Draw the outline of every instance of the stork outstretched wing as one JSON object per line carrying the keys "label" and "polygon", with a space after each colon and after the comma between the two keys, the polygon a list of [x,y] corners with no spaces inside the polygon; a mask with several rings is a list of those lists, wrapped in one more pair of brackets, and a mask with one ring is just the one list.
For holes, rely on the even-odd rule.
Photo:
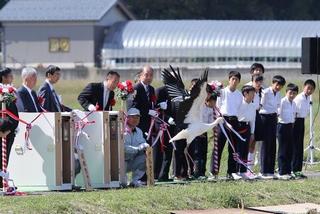
{"label": "stork outstretched wing", "polygon": [[164,83],[166,87],[170,97],[173,98],[180,97],[180,96],[184,98],[189,96],[189,94],[187,90],[186,90],[180,74],[179,68],[178,67],[176,72],[170,64],[170,67],[171,71],[164,69],[161,74],[162,76],[163,83]]}
{"label": "stork outstretched wing", "polygon": [[166,69],[162,70],[162,79],[168,91],[170,97],[173,98],[182,97],[177,114],[178,114],[179,118],[183,118],[183,123],[190,123],[201,120],[201,109],[205,103],[205,99],[207,95],[206,90],[207,84],[208,68],[204,71],[200,78],[191,89],[190,93],[186,90],[184,84],[180,75],[180,69],[174,70],[172,66],[170,65],[171,72]]}

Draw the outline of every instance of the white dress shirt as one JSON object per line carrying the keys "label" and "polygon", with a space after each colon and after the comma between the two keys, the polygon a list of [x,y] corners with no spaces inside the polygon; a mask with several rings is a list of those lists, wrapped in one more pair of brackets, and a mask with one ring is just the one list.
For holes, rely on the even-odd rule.
{"label": "white dress shirt", "polygon": [[242,102],[243,98],[243,97],[240,91],[236,89],[235,91],[231,91],[229,88],[229,86],[227,86],[227,87],[221,90],[221,95],[217,100],[217,105],[221,112],[223,116],[238,116],[238,111]]}
{"label": "white dress shirt", "polygon": [[141,84],[145,87],[144,88],[146,92],[148,96],[149,94],[149,87],[148,89],[149,85],[144,84],[141,80]]}
{"label": "white dress shirt", "polygon": [[278,109],[279,106],[281,101],[281,97],[279,92],[274,93],[271,87],[269,87],[267,88],[262,90],[261,104],[261,108],[259,112],[261,114],[268,114],[277,113]]}
{"label": "white dress shirt", "polygon": [[[259,96],[260,94],[259,92],[255,92],[255,94],[253,102],[256,108],[256,110],[259,110],[261,106],[260,104],[261,100],[261,97]],[[252,86],[253,86],[253,85],[252,81],[249,82],[244,85]],[[263,90],[263,88],[265,88],[263,85],[261,90]]]}
{"label": "white dress shirt", "polygon": [[256,108],[253,102],[247,103],[243,98],[243,100],[239,109],[238,116],[238,120],[241,122],[249,122],[250,124],[251,134],[254,134],[255,128],[256,109]]}
{"label": "white dress shirt", "polygon": [[310,109],[310,96],[307,96],[302,92],[295,97],[294,101],[296,105],[296,117],[299,118],[306,118],[309,113]]}
{"label": "white dress shirt", "polygon": [[279,106],[278,112],[279,116],[278,117],[278,122],[284,124],[294,123],[295,119],[296,110],[296,106],[294,102],[290,102],[287,97],[285,97],[281,99],[280,108]]}

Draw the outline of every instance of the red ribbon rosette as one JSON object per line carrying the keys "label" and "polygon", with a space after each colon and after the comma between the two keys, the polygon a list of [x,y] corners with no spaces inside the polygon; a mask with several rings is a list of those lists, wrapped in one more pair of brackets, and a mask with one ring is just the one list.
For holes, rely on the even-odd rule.
{"label": "red ribbon rosette", "polygon": [[40,96],[38,96],[38,101],[41,106],[45,105],[44,104],[44,100],[45,101],[44,97]]}
{"label": "red ribbon rosette", "polygon": [[110,106],[114,106],[116,103],[115,99],[111,99],[113,100],[110,100]]}
{"label": "red ribbon rosette", "polygon": [[156,103],[157,98],[154,94],[150,96],[150,101],[154,103]]}

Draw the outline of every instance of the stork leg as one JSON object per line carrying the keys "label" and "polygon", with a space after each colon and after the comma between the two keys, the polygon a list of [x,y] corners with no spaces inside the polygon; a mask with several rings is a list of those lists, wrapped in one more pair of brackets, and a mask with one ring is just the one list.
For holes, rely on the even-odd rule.
{"label": "stork leg", "polygon": [[195,167],[195,163],[193,159],[189,153],[188,150],[189,146],[188,144],[184,150],[184,152],[187,163],[188,168],[187,172],[189,179],[191,176],[191,169],[189,159],[190,159],[193,164],[194,168]]}

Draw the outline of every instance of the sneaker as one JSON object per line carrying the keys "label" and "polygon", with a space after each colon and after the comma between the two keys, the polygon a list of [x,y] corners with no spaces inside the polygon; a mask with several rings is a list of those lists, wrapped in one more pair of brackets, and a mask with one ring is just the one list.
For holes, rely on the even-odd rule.
{"label": "sneaker", "polygon": [[250,172],[245,172],[247,173],[240,173],[240,176],[243,178],[241,179],[248,180],[252,180],[256,179],[257,176]]}
{"label": "sneaker", "polygon": [[197,179],[201,181],[203,181],[207,179],[207,177],[205,176],[199,176]]}
{"label": "sneaker", "polygon": [[147,184],[146,183],[140,180],[132,182],[132,186],[135,188],[143,187]]}
{"label": "sneaker", "polygon": [[160,178],[159,177],[158,182],[172,182],[173,180],[174,179],[164,178]]}
{"label": "sneaker", "polygon": [[227,176],[227,180],[238,180],[242,179],[242,177],[236,173],[233,173],[229,174],[228,172]]}
{"label": "sneaker", "polygon": [[218,181],[218,175],[214,175],[210,173],[209,177],[206,179],[209,181],[214,182]]}
{"label": "sneaker", "polygon": [[277,177],[279,180],[288,180],[292,179],[292,176],[288,174],[280,175],[279,173]]}
{"label": "sneaker", "polygon": [[187,180],[187,179],[188,178],[178,176],[174,177],[173,181],[176,182],[183,182]]}
{"label": "sneaker", "polygon": [[308,177],[301,172],[293,172],[293,176],[294,175],[296,179],[305,179]]}
{"label": "sneaker", "polygon": [[274,175],[275,174],[268,173],[264,173],[266,174],[259,173],[258,177],[260,178],[258,179],[269,180],[276,178]]}
{"label": "sneaker", "polygon": [[82,187],[81,186],[73,185],[72,186],[72,190],[78,191],[81,190]]}
{"label": "sneaker", "polygon": [[15,195],[16,191],[17,188],[13,187],[8,187],[6,190],[5,195]]}

